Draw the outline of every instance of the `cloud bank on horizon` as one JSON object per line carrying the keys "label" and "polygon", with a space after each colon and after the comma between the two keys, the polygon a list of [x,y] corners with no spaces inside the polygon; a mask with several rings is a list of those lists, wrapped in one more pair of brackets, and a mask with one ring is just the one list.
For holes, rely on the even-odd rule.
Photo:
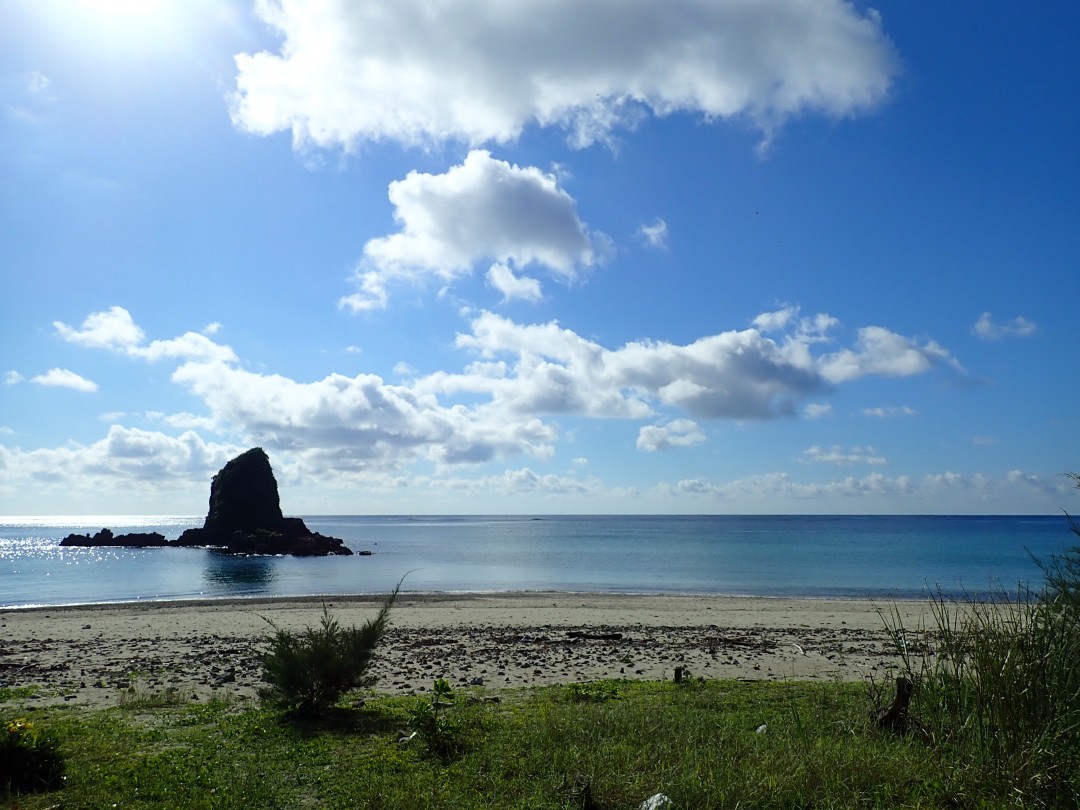
{"label": "cloud bank on horizon", "polygon": [[[299,512],[1049,512],[1076,502],[1066,472],[1080,448],[1067,403],[1080,390],[1056,369],[1067,321],[1056,307],[1076,283],[1068,212],[1077,213],[1077,157],[1064,151],[1077,120],[1031,115],[1032,139],[1058,158],[1056,168],[1001,163],[1008,138],[972,84],[967,149],[939,139],[957,87],[930,88],[929,75],[960,84],[901,8],[896,27],[874,9],[841,0],[536,1],[456,4],[201,0],[170,24],[155,58],[123,64],[125,50],[58,26],[28,4],[18,5],[28,44],[0,61],[11,185],[2,210],[23,234],[0,251],[9,276],[0,434],[0,513],[200,512],[208,476],[247,446],[264,446]],[[1032,76],[1063,75],[1056,64],[1030,64],[999,92],[1020,96]],[[145,36],[147,22],[117,14],[107,21],[110,38]],[[1038,189],[1048,206],[1020,215],[1002,197]],[[79,43],[67,58],[34,55],[68,36]],[[1049,286],[1030,287],[1019,258],[1039,268]],[[1007,191],[972,199],[984,174]],[[943,199],[965,207],[938,220]]]}

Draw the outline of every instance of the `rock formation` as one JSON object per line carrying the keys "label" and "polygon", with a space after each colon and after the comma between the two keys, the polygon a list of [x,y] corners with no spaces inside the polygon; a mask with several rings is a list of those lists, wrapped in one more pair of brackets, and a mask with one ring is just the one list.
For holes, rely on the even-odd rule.
{"label": "rock formation", "polygon": [[175,541],[168,541],[159,533],[135,533],[116,535],[106,527],[92,536],[72,534],[61,540],[61,546],[188,547],[211,547],[225,553],[247,555],[284,555],[307,556],[349,555],[353,553],[341,540],[310,531],[301,518],[285,518],[281,510],[277,485],[267,454],[260,448],[253,448],[228,462],[212,479],[208,513],[201,528],[188,529]]}
{"label": "rock formation", "polygon": [[283,554],[301,556],[347,555],[353,553],[339,539],[325,536],[309,530],[301,518],[285,518],[281,510],[277,485],[267,454],[260,448],[253,448],[228,462],[212,479],[208,514],[202,528],[187,529],[173,544],[180,546],[211,546],[233,554]]}
{"label": "rock formation", "polygon": [[156,532],[142,533],[132,533],[117,535],[105,527],[93,535],[70,534],[60,542],[60,546],[95,547],[135,547],[139,548],[152,547],[162,547],[170,544],[162,534]]}

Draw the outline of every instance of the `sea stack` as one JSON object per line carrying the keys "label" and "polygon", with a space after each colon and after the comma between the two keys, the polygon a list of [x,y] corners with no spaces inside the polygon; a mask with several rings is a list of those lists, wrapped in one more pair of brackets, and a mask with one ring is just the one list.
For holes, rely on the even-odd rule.
{"label": "sea stack", "polygon": [[227,553],[271,555],[282,554],[301,556],[347,555],[354,553],[339,539],[325,536],[309,530],[301,518],[285,518],[282,513],[277,485],[268,457],[262,448],[255,447],[229,461],[212,479],[208,513],[202,527],[186,530],[173,545],[216,547]]}

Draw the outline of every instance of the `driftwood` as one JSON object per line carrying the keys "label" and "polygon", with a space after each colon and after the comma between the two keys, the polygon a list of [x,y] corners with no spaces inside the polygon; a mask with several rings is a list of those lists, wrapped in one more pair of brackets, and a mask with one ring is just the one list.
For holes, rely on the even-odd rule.
{"label": "driftwood", "polygon": [[908,709],[913,690],[913,683],[905,677],[897,677],[896,682],[896,693],[892,704],[878,716],[877,724],[880,729],[899,734],[906,733],[908,726]]}

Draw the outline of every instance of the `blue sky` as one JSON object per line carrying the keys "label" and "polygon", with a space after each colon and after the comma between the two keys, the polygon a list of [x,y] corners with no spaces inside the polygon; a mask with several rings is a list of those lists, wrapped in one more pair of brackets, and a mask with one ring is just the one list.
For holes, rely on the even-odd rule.
{"label": "blue sky", "polygon": [[0,514],[202,514],[212,474],[235,453],[259,444],[271,455],[287,513],[1043,513],[1080,509],[1080,497],[1062,473],[1080,468],[1073,315],[1080,284],[1080,139],[1076,87],[1080,12],[1067,4],[847,3],[834,0],[535,0],[446,3],[270,0],[2,0],[0,21]]}

